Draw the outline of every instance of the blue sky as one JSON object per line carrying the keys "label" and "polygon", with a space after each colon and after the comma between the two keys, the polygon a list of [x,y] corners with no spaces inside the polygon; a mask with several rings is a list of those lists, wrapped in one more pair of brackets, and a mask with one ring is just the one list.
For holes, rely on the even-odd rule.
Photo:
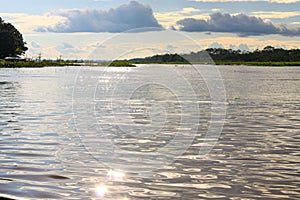
{"label": "blue sky", "polygon": [[[112,59],[122,57],[131,57],[151,55],[157,53],[174,52],[185,53],[211,47],[239,48],[252,50],[269,45],[286,48],[300,48],[300,0],[186,0],[139,0],[135,1],[119,0],[26,0],[22,1],[12,0],[8,3],[3,1],[0,10],[0,17],[16,26],[22,34],[28,45],[29,49],[26,56],[35,58],[40,52],[44,58],[55,58],[60,57],[72,59],[87,59],[97,49],[103,51],[97,55],[97,59]],[[189,38],[188,41],[182,38]]]}

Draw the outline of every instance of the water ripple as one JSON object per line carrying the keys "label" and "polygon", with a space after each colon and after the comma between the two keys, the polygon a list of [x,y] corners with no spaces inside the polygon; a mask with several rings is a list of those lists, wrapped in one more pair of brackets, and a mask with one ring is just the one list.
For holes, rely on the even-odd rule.
{"label": "water ripple", "polygon": [[[166,199],[281,199],[300,199],[299,187],[300,183],[300,134],[300,84],[298,75],[300,68],[248,68],[237,66],[224,67],[220,66],[220,70],[224,80],[228,97],[226,122],[218,142],[210,154],[204,157],[198,157],[199,148],[206,145],[204,137],[209,126],[211,101],[206,90],[199,94],[199,106],[201,117],[197,136],[185,153],[168,166],[163,166],[150,176],[146,176],[134,171],[136,166],[147,168],[155,159],[155,153],[159,148],[164,147],[173,139],[177,131],[190,131],[180,125],[180,106],[176,99],[158,99],[170,114],[165,126],[160,135],[144,135],[136,137],[143,130],[136,127],[151,125],[151,117],[159,117],[158,112],[151,116],[145,112],[156,101],[142,102],[134,99],[130,102],[136,109],[131,112],[130,117],[121,119],[120,124],[124,129],[133,131],[131,135],[122,133],[116,128],[112,126],[107,136],[120,148],[118,164],[132,166],[130,173],[115,172],[93,157],[93,153],[106,152],[103,148],[97,152],[87,151],[74,127],[72,108],[72,90],[78,68],[14,69],[0,69],[0,199],[102,199]],[[110,125],[112,118],[109,114],[105,116],[95,116],[95,123]],[[104,109],[101,105],[107,104],[107,99],[98,98],[94,103],[100,106],[94,108]],[[111,77],[117,77],[121,69],[109,71]],[[204,80],[196,80],[202,88],[206,88]],[[92,136],[87,140],[92,144],[98,141]],[[190,118],[196,117],[192,111],[186,116]],[[158,125],[152,128],[152,133],[159,129]],[[123,106],[123,100],[113,102]],[[149,159],[141,159],[145,154],[149,155]],[[82,94],[82,101],[86,101],[84,94]],[[135,95],[144,95],[142,91]],[[172,148],[166,152],[172,154]],[[80,113],[86,111],[83,107]],[[90,122],[89,116],[85,121]],[[152,93],[159,97],[159,93]],[[107,107],[107,112],[111,112]]]}

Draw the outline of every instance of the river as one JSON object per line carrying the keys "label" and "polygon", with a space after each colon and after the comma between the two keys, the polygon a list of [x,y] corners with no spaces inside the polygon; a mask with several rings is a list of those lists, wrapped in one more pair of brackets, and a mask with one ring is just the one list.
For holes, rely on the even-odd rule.
{"label": "river", "polygon": [[0,69],[0,196],[15,199],[185,199],[300,199],[300,133],[300,67],[199,66],[168,65],[141,65],[135,68],[117,67],[53,67],[30,69]]}

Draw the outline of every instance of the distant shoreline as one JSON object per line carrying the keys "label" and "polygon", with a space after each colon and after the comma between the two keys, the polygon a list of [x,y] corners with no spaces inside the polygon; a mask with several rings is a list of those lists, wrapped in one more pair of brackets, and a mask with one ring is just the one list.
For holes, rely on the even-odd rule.
{"label": "distant shoreline", "polygon": [[205,63],[201,62],[190,62],[192,63],[186,62],[135,62],[137,63],[133,62],[135,64],[161,64],[180,65],[189,65],[193,64],[194,65],[198,64],[207,65],[222,65],[227,66],[232,65],[230,66],[236,65],[243,66],[280,66],[282,67],[287,66],[285,67],[292,66],[300,66],[300,62],[236,62],[222,61],[218,61],[216,62]]}
{"label": "distant shoreline", "polygon": [[255,66],[283,66],[281,67],[288,66],[300,66],[300,62],[215,62],[216,65],[238,65]]}
{"label": "distant shoreline", "polygon": [[52,61],[48,60],[42,61],[10,61],[0,60],[0,68],[34,68],[53,67],[73,66],[89,66],[102,67],[106,66],[115,67],[135,67],[135,64],[130,62],[119,61],[105,62],[85,62],[65,61]]}
{"label": "distant shoreline", "polygon": [[0,63],[0,68],[36,68],[60,66],[78,66],[81,64],[77,63],[64,61],[9,61],[1,60]]}
{"label": "distant shoreline", "polygon": [[195,62],[191,63],[187,62],[134,62],[124,61],[102,62],[80,62],[58,61],[40,61],[42,62],[34,61],[22,61],[14,62],[4,61],[0,61],[0,68],[34,68],[53,67],[76,66],[83,66],[106,67],[136,67],[137,64],[158,64],[181,65],[201,64],[206,65],[222,65],[227,66],[231,65],[250,66],[274,66],[281,67],[296,66],[300,66],[300,62],[230,62],[226,61],[222,62],[203,63],[199,62]]}

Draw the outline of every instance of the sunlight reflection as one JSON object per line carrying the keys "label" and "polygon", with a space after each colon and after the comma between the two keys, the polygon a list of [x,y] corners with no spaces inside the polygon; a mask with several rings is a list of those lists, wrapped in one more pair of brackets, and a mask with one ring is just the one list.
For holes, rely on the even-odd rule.
{"label": "sunlight reflection", "polygon": [[125,177],[125,173],[118,171],[110,170],[107,175],[109,180],[112,181],[123,181],[124,177]]}
{"label": "sunlight reflection", "polygon": [[[103,184],[104,182],[101,183],[101,182],[94,188],[95,192],[95,195],[97,199],[105,199],[114,194],[114,189],[113,188],[117,186],[114,186],[114,182],[119,182],[123,181],[125,177],[125,173],[123,172],[111,169],[107,171],[107,175],[106,179],[105,184]],[[124,200],[128,200],[128,198],[126,197],[119,197],[114,199]]]}
{"label": "sunlight reflection", "polygon": [[108,190],[107,186],[103,185],[100,185],[95,188],[96,197],[100,198],[104,198],[106,194],[108,191]]}

